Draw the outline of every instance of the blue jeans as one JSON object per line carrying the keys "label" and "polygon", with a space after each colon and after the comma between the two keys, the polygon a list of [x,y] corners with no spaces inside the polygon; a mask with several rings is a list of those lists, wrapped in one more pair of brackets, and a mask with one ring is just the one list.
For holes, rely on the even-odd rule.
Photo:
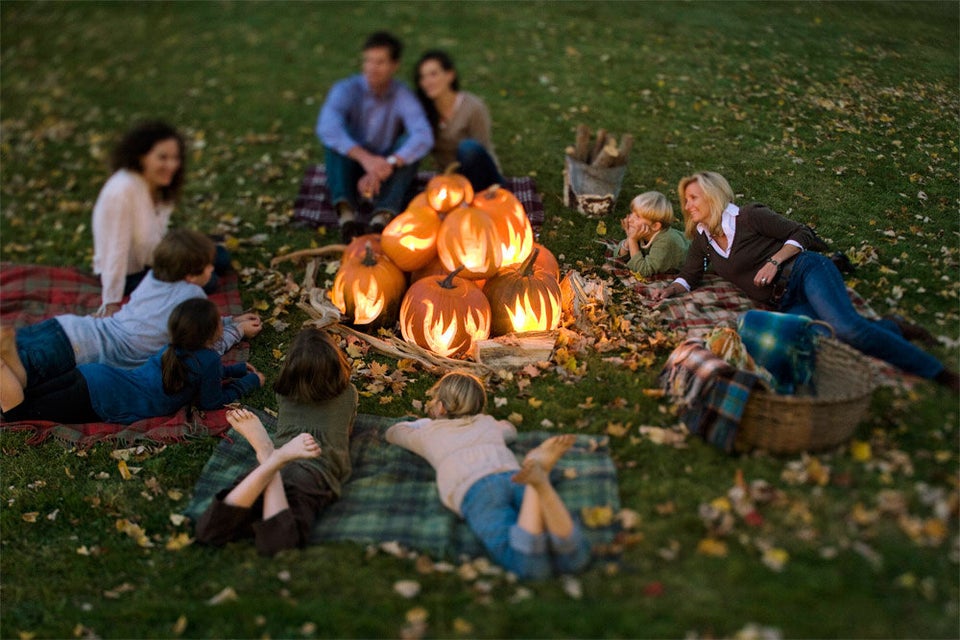
{"label": "blue jeans", "polygon": [[522,579],[541,579],[549,577],[554,573],[572,573],[581,569],[590,561],[589,545],[576,525],[571,536],[562,539],[547,533],[534,535],[518,527],[517,521],[525,490],[525,485],[514,483],[511,479],[515,472],[510,471],[488,475],[475,482],[467,492],[461,506],[461,511],[471,530],[476,534],[493,560]]}
{"label": "blue jeans", "polygon": [[[327,178],[327,184],[334,207],[345,201],[355,212],[359,207],[359,195],[357,191],[357,182],[365,173],[361,164],[337,152],[329,147],[325,147],[325,159]],[[419,162],[414,162],[395,169],[389,178],[381,184],[380,192],[373,202],[373,212],[385,211],[395,215],[404,210],[412,195],[411,193],[418,170]]]}
{"label": "blue jeans", "polygon": [[480,143],[472,139],[465,139],[459,143],[456,156],[460,166],[460,173],[468,179],[477,193],[487,188],[493,184],[504,186],[505,181],[491,155]]}
{"label": "blue jeans", "polygon": [[817,320],[821,320],[832,326],[838,339],[864,353],[883,360],[911,374],[926,378],[933,378],[944,369],[943,365],[934,357],[904,339],[898,327],[888,320],[869,320],[858,313],[851,302],[841,273],[827,257],[815,252],[803,252],[796,257],[779,310],[786,313],[805,315]]}
{"label": "blue jeans", "polygon": [[21,328],[16,330],[16,345],[18,354],[27,373],[27,388],[57,377],[72,370],[77,366],[73,347],[59,322],[54,317],[39,323]]}

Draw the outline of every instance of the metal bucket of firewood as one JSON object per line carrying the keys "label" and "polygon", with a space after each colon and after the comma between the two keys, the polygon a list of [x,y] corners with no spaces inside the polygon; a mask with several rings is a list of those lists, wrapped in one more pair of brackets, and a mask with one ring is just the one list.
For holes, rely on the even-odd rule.
{"label": "metal bucket of firewood", "polygon": [[573,208],[590,217],[602,217],[613,210],[622,185],[633,140],[631,134],[625,134],[618,146],[616,138],[604,129],[598,129],[595,141],[591,139],[591,132],[588,126],[582,124],[577,127],[575,145],[567,147],[565,155],[564,180],[564,205]]}

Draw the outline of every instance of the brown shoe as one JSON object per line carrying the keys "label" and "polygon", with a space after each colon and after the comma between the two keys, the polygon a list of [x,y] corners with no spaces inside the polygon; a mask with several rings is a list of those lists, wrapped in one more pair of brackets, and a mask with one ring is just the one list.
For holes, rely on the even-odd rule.
{"label": "brown shoe", "polygon": [[951,390],[956,394],[960,394],[960,375],[945,368],[933,379],[939,384]]}
{"label": "brown shoe", "polygon": [[895,324],[899,329],[904,338],[912,342],[919,342],[929,347],[937,345],[937,340],[930,332],[920,325],[909,321],[899,314],[891,314],[883,316],[883,318]]}

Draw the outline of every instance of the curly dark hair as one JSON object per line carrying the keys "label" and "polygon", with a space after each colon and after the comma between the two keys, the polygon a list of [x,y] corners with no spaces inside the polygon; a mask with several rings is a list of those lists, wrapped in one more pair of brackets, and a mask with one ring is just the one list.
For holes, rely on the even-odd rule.
{"label": "curly dark hair", "polygon": [[157,143],[172,139],[177,140],[180,156],[180,165],[169,185],[161,188],[160,193],[162,200],[166,202],[173,202],[178,199],[183,186],[186,166],[186,146],[184,138],[174,127],[162,121],[155,120],[139,123],[125,133],[113,150],[111,161],[111,168],[114,172],[121,169],[126,169],[142,173],[141,158],[150,152]]}
{"label": "curly dark hair", "polygon": [[[456,67],[450,55],[445,51],[438,49],[427,50],[422,54],[414,67],[413,80],[417,95],[424,109],[432,128],[436,132],[439,125],[439,114],[433,102],[424,92],[420,86],[419,80],[420,68],[426,61],[436,60],[444,71],[456,71]],[[459,74],[456,74],[451,85],[452,91],[460,91],[460,86]]]}

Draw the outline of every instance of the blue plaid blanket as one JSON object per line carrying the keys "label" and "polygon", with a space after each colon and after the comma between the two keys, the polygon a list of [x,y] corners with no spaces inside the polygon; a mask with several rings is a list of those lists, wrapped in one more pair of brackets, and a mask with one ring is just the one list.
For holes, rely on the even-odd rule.
{"label": "blue plaid blanket", "polygon": [[[316,523],[312,539],[314,543],[349,541],[374,544],[391,541],[438,557],[483,556],[483,548],[464,521],[442,505],[437,494],[434,469],[424,460],[415,454],[386,442],[382,434],[398,419],[361,414],[357,418],[351,440],[352,475],[343,488],[341,499],[326,509]],[[615,514],[620,507],[616,472],[605,437],[579,435],[575,444],[554,469],[552,480],[574,518],[581,522],[581,510],[586,507],[610,506]],[[219,444],[203,470],[184,514],[196,522],[218,491],[231,485],[235,478],[251,469],[256,462],[253,450],[242,437],[231,430]],[[552,434],[543,432],[522,432],[511,448],[520,457]],[[583,529],[592,545],[607,545],[613,541],[616,532],[612,526]],[[257,411],[269,431],[276,425],[275,419]]]}

